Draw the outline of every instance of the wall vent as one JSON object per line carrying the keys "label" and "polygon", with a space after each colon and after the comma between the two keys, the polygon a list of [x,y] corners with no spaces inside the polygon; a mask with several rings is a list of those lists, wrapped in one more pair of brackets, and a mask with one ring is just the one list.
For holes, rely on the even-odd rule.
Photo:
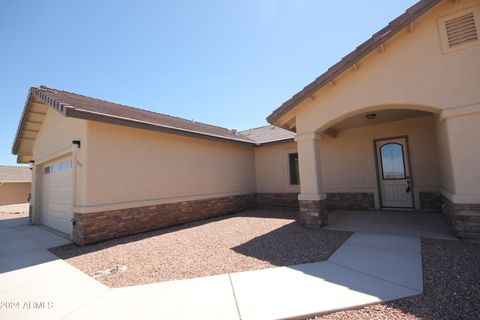
{"label": "wall vent", "polygon": [[477,28],[475,22],[475,18],[473,12],[471,12],[466,14],[459,17],[445,21],[445,24],[448,42],[448,46],[451,48],[470,42],[479,40],[479,36],[477,32]]}

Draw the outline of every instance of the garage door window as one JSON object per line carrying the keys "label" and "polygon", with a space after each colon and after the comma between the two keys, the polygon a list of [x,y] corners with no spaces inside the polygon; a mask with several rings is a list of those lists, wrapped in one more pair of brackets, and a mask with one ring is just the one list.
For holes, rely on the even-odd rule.
{"label": "garage door window", "polygon": [[72,161],[70,160],[65,160],[60,162],[51,164],[50,166],[45,168],[44,173],[46,174],[51,173],[53,174],[58,172],[71,170],[72,166]]}
{"label": "garage door window", "polygon": [[72,166],[71,161],[72,160],[65,160],[60,163],[60,171],[63,171],[70,170]]}
{"label": "garage door window", "polygon": [[56,173],[60,171],[60,163],[54,163],[56,164],[52,164],[51,167],[51,172],[52,174]]}

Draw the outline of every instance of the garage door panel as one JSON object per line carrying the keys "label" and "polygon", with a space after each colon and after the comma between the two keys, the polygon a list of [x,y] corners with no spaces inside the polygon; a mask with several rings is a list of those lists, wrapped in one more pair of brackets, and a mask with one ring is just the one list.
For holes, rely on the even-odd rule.
{"label": "garage door panel", "polygon": [[73,185],[71,165],[71,160],[66,158],[47,164],[44,169],[42,195],[41,203],[42,213],[42,221],[44,225],[68,234],[71,234],[72,228],[72,224],[71,220],[73,216]]}

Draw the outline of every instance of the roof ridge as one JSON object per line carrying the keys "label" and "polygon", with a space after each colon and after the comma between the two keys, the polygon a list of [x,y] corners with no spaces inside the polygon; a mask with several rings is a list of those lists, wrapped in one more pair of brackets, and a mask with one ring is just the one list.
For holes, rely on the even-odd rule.
{"label": "roof ridge", "polygon": [[42,85],[37,89],[47,90],[53,92],[61,92],[74,95],[107,103],[115,104],[123,107],[141,111],[153,114],[167,117],[177,119],[188,122],[203,125],[209,126],[214,128],[223,129],[229,131],[231,130],[228,128],[196,121],[187,119],[182,117],[176,116],[171,115],[146,109],[133,106],[127,105],[120,103],[106,100],[69,91],[49,87]]}

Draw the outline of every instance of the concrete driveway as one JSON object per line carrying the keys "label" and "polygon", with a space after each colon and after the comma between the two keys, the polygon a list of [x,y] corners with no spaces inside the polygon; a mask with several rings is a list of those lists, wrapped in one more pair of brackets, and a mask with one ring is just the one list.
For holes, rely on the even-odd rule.
{"label": "concrete driveway", "polygon": [[398,235],[369,232],[355,232],[327,261],[245,272],[113,289],[108,288],[51,254],[47,249],[69,242],[41,228],[29,225],[27,218],[0,221],[0,303],[0,319],[84,319],[88,318],[121,319],[139,318],[144,319],[275,319],[312,315],[420,294],[422,290],[421,240],[418,235]]}

